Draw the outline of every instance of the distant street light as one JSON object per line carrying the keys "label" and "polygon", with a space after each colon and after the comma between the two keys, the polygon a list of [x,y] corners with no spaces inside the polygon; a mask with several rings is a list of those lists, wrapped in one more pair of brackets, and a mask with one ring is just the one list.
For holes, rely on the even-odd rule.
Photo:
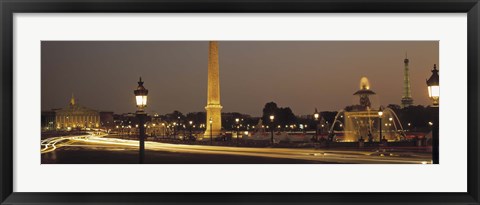
{"label": "distant street light", "polygon": [[162,136],[162,138],[165,138],[166,132],[165,123],[161,123],[163,131]]}
{"label": "distant street light", "polygon": [[238,139],[236,139],[237,143],[238,146],[239,142],[239,125],[240,119],[238,118],[235,119],[237,128],[236,138]]}
{"label": "distant street light", "polygon": [[141,76],[138,83],[138,86],[136,90],[134,90],[134,94],[136,98],[136,102],[137,108],[136,115],[139,121],[140,126],[139,129],[139,163],[142,164],[144,163],[145,153],[145,125],[144,127],[146,115],[144,109],[147,105],[147,99],[148,91],[143,85],[144,82],[142,81]]}
{"label": "distant street light", "polygon": [[173,139],[176,139],[176,129],[177,123],[175,122],[173,122]]}
{"label": "distant street light", "polygon": [[273,124],[275,116],[274,115],[270,115],[269,119],[270,117],[271,127],[270,125],[271,129],[271,143],[273,146],[274,140],[274,136],[273,134],[274,130],[274,126]]}
{"label": "distant street light", "polygon": [[212,126],[213,122],[212,118],[209,119],[210,129],[210,142],[211,146],[213,142],[213,137]]}
{"label": "distant street light", "polygon": [[193,121],[189,121],[190,128],[189,126],[190,130],[190,137],[191,139],[193,135],[192,134],[192,127]]}
{"label": "distant street light", "polygon": [[315,122],[315,141],[318,141],[318,124],[319,114],[317,110],[317,108],[315,108],[314,118]]}
{"label": "distant street light", "polygon": [[439,93],[440,95],[439,88],[439,69],[438,71],[435,63],[432,71],[431,69],[432,74],[428,80],[427,79],[426,83],[428,87],[428,94],[431,99],[432,99],[433,103],[433,107],[432,107],[434,115],[434,122],[432,122],[432,158],[433,164],[439,164],[439,121],[438,123],[439,110],[438,105],[439,107]]}
{"label": "distant street light", "polygon": [[383,106],[380,106],[378,113],[379,117],[379,140],[380,144],[382,140],[382,117],[384,113],[383,112]]}

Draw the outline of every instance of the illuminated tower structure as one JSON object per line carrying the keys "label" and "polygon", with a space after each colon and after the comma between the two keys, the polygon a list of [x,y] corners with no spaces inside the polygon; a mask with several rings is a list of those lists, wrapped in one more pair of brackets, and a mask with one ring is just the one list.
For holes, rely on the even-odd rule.
{"label": "illuminated tower structure", "polygon": [[216,138],[214,137],[220,136],[222,127],[221,122],[221,111],[222,107],[220,103],[220,93],[219,70],[218,43],[219,42],[214,41],[210,41],[209,44],[208,74],[207,106],[205,107],[206,111],[206,130],[204,134],[204,139],[210,139],[210,137]]}
{"label": "illuminated tower structure", "polygon": [[406,54],[404,61],[404,86],[403,95],[401,101],[402,108],[403,107],[407,107],[413,105],[413,99],[411,95],[411,87],[409,75],[409,60]]}

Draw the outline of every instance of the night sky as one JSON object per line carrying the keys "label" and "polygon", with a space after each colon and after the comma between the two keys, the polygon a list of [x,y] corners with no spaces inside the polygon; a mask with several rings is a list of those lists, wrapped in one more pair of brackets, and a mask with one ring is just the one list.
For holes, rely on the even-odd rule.
{"label": "night sky", "polygon": [[[290,107],[296,115],[312,114],[316,106],[319,111],[337,111],[349,105],[358,103],[358,98],[352,95],[359,87],[360,77],[365,76],[370,80],[370,88],[378,94],[371,99],[373,106],[393,104],[399,104],[402,96],[404,59],[407,51],[410,62],[410,75],[412,94],[415,104],[427,105],[432,102],[429,100],[425,81],[430,75],[434,64],[439,64],[439,43],[435,41],[386,41],[366,42],[344,41],[340,42],[330,41],[220,41],[219,48],[221,104],[224,112],[239,112],[259,117],[266,102],[275,101],[279,107]],[[193,42],[159,41],[126,41],[122,42],[106,41],[93,42],[77,41],[43,41],[41,48],[41,73],[42,110],[66,107],[73,92],[81,105],[101,111],[113,111],[117,113],[136,112],[133,91],[137,85],[138,77],[142,77],[149,92],[147,111],[163,114],[178,110],[183,113],[205,111],[207,86],[208,42],[204,41]]]}

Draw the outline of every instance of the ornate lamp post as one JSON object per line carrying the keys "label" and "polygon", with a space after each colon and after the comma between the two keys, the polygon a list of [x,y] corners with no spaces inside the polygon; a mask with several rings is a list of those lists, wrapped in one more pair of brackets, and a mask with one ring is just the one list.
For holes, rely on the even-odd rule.
{"label": "ornate lamp post", "polygon": [[213,137],[212,126],[213,122],[212,118],[209,119],[210,129],[210,142],[211,146],[213,142]]}
{"label": "ornate lamp post", "polygon": [[315,112],[313,116],[314,116],[315,124],[315,141],[318,141],[318,124],[319,114],[317,110],[317,108],[315,108]]}
{"label": "ornate lamp post", "polygon": [[136,103],[137,107],[136,116],[138,118],[139,122],[139,163],[142,164],[144,163],[145,147],[145,122],[146,114],[144,110],[144,109],[147,105],[147,100],[148,90],[143,86],[143,82],[140,76],[137,89],[134,92],[136,99]]}
{"label": "ornate lamp post", "polygon": [[383,110],[383,106],[380,106],[378,113],[379,119],[379,141],[381,144],[382,138],[382,122]]}
{"label": "ornate lamp post", "polygon": [[270,122],[271,126],[270,124],[271,130],[271,143],[273,146],[274,140],[274,134],[273,136],[274,128],[274,124],[273,124],[275,116],[274,115],[270,115],[270,117],[269,117],[271,124]]}
{"label": "ornate lamp post", "polygon": [[428,94],[430,98],[431,98],[433,102],[433,106],[438,107],[439,105],[439,76],[438,72],[439,72],[436,67],[436,64],[434,64],[434,67],[432,71],[431,70],[432,74],[428,80],[426,80],[426,81],[428,88]]}
{"label": "ornate lamp post", "polygon": [[433,108],[434,117],[432,131],[432,158],[433,164],[439,164],[439,123],[437,117],[438,119],[439,113],[439,76],[438,71],[435,63],[432,72],[431,70],[432,74],[430,77],[426,82],[428,87],[428,94],[431,99],[432,99],[433,103],[432,110]]}

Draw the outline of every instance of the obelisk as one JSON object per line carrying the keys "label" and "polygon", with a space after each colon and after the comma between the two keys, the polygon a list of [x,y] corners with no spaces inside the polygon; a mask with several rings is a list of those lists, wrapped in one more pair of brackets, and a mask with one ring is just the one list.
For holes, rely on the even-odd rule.
{"label": "obelisk", "polygon": [[208,139],[217,137],[221,134],[221,111],[222,107],[220,103],[220,93],[219,70],[218,43],[219,42],[214,41],[210,41],[209,44],[208,74],[207,106],[205,107],[206,111],[206,130],[204,134],[204,139]]}

